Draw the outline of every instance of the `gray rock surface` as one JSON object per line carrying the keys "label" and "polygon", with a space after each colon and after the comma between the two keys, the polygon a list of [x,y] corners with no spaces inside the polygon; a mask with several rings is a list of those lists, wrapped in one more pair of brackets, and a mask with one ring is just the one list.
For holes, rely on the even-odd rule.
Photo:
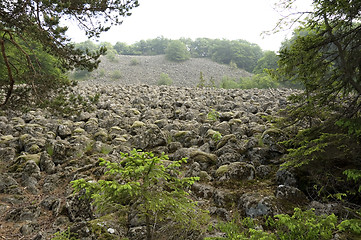
{"label": "gray rock surface", "polygon": [[[91,229],[91,220],[99,216],[87,201],[72,193],[71,181],[81,178],[91,180],[100,179],[105,169],[98,166],[99,157],[105,158],[115,161],[119,159],[119,151],[128,152],[134,148],[151,151],[157,154],[164,152],[169,155],[171,161],[187,157],[188,161],[183,168],[186,177],[199,177],[200,181],[195,183],[191,189],[191,196],[209,211],[214,218],[229,220],[234,206],[246,216],[255,217],[274,213],[273,201],[304,197],[296,187],[297,181],[291,172],[280,170],[275,174],[275,167],[269,164],[284,153],[278,142],[286,137],[279,131],[271,131],[271,125],[263,120],[263,116],[274,116],[293,91],[285,89],[251,90],[195,88],[136,85],[100,84],[95,81],[81,83],[72,90],[84,97],[98,93],[102,95],[92,110],[81,110],[73,115],[56,115],[47,110],[35,109],[24,114],[13,111],[0,117],[0,211],[4,213],[0,217],[0,223],[13,224],[9,231],[0,228],[0,236],[10,239],[50,239],[55,231],[67,229],[68,226],[83,239],[97,239]],[[103,226],[105,232],[119,235],[128,233],[129,239],[143,239],[145,231],[141,221],[136,221],[129,231],[109,220]],[[268,195],[260,195],[254,185],[255,181],[273,181],[274,177],[278,182],[259,191],[266,191]],[[219,117],[215,119],[208,119],[207,114],[215,111]],[[192,239],[191,235],[185,234],[187,239]]]}

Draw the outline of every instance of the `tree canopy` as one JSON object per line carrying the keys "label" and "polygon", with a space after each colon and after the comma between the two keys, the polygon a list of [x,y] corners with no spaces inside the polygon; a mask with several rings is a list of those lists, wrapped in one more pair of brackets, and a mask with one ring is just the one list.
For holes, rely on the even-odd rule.
{"label": "tree canopy", "polygon": [[314,186],[312,191],[321,196],[332,196],[338,198],[341,191],[347,192],[349,197],[358,192],[352,201],[359,201],[361,188],[357,192],[352,185],[345,184],[346,180],[345,174],[350,179],[361,179],[361,163],[357,157],[360,153],[361,127],[361,26],[361,2],[352,0],[339,0],[335,1],[321,0],[313,0],[314,10],[308,14],[305,24],[296,31],[293,38],[280,51],[279,72],[281,76],[302,83],[305,89],[302,93],[293,98],[295,104],[288,109],[288,118],[285,126],[296,126],[302,130],[287,143],[291,153],[287,156],[286,166],[300,167],[304,169],[301,178]]}
{"label": "tree canopy", "polygon": [[[53,0],[47,1],[14,1],[6,0],[0,2],[0,37],[1,61],[0,98],[2,106],[6,105],[13,93],[14,86],[20,83],[26,86],[31,86],[32,92],[35,97],[41,92],[36,90],[36,85],[34,79],[38,79],[39,85],[43,84],[50,77],[57,79],[59,76],[54,75],[51,71],[43,66],[47,61],[42,61],[39,56],[40,53],[56,62],[55,66],[61,71],[77,68],[86,69],[90,71],[97,67],[99,63],[99,56],[105,52],[105,47],[93,52],[81,49],[76,49],[66,34],[68,27],[64,25],[66,21],[75,21],[88,37],[98,37],[100,33],[109,30],[112,25],[121,24],[123,16],[129,16],[131,9],[139,5],[137,0],[117,1],[104,1],[100,0],[92,1],[83,0],[71,1],[70,0],[58,1]],[[25,62],[20,60],[25,58]]]}

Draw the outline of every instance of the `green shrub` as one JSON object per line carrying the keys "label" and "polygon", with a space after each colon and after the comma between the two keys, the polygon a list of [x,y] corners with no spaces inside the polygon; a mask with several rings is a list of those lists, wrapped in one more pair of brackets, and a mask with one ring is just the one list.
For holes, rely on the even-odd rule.
{"label": "green shrub", "polygon": [[169,77],[169,75],[165,73],[161,73],[159,80],[158,79],[157,84],[158,86],[162,85],[166,85],[168,86],[173,84],[173,80]]}
{"label": "green shrub", "polygon": [[199,81],[196,87],[199,88],[209,87],[214,88],[216,87],[215,82],[213,77],[212,76],[208,82],[210,83],[206,83],[206,80],[203,75],[203,72],[200,72],[200,76]]}
{"label": "green shrub", "polygon": [[231,61],[229,64],[230,68],[233,70],[237,70],[238,68],[237,64],[232,60]]}
{"label": "green shrub", "polygon": [[216,131],[212,136],[212,140],[216,142],[220,141],[222,138],[222,134],[220,132]]}
{"label": "green shrub", "polygon": [[61,232],[57,232],[55,233],[53,238],[50,240],[79,240],[73,235],[77,235],[70,232],[70,228],[69,228],[65,231]]}
{"label": "green shrub", "polygon": [[251,239],[255,240],[259,239],[268,240],[311,240],[318,239],[323,240],[332,239],[334,234],[337,230],[341,232],[347,232],[359,236],[361,233],[361,220],[357,219],[346,220],[337,225],[337,218],[334,214],[328,215],[316,215],[313,209],[304,211],[296,207],[292,216],[285,214],[280,214],[273,217],[268,217],[264,226],[261,227],[256,219],[246,218],[237,223],[235,218],[230,222],[222,222],[217,225],[218,229],[226,234],[226,237],[208,238],[204,238],[207,240],[219,240],[223,239],[232,240],[242,240]]}
{"label": "green shrub", "polygon": [[100,77],[104,77],[105,75],[105,69],[103,68],[99,70],[98,75]]}
{"label": "green shrub", "polygon": [[260,88],[258,89],[271,88],[277,88],[279,85],[279,83],[268,74],[267,73],[264,73],[260,74],[256,74],[251,77],[247,77],[243,78],[240,79],[239,88],[243,89]]}
{"label": "green shrub", "polygon": [[220,117],[219,112],[218,113],[215,109],[211,109],[211,110],[207,115],[207,119],[211,121],[217,121],[219,118]]}
{"label": "green shrub", "polygon": [[137,60],[139,59],[133,58],[132,58],[130,62],[130,65],[133,66],[139,65],[141,63]]}
{"label": "green shrub", "polygon": [[236,82],[234,78],[231,78],[227,76],[224,76],[222,79],[221,83],[220,84],[220,88],[228,89],[232,89],[239,88],[239,84]]}
{"label": "green shrub", "polygon": [[109,48],[106,54],[106,58],[111,62],[118,62],[117,55],[117,54],[116,50],[112,49],[109,50]]}
{"label": "green shrub", "polygon": [[121,78],[122,77],[122,73],[118,70],[116,70],[112,72],[110,76],[111,76],[111,79],[116,80]]}
{"label": "green shrub", "polygon": [[[162,222],[174,221],[178,228],[190,230],[198,230],[207,221],[207,214],[197,208],[196,203],[188,197],[187,189],[199,178],[193,177],[181,177],[180,165],[187,162],[185,158],[178,161],[169,161],[168,156],[163,154],[159,157],[150,152],[144,152],[133,149],[130,154],[120,153],[122,160],[115,162],[110,162],[100,158],[100,165],[104,166],[109,170],[105,172],[106,178],[100,178],[109,180],[88,181],[81,179],[72,182],[74,188],[76,192],[86,190],[85,195],[93,200],[93,203],[99,212],[117,211],[122,214],[138,213],[137,217],[145,222],[147,233],[147,240],[152,239],[156,225]],[[130,226],[129,222],[125,225]]]}

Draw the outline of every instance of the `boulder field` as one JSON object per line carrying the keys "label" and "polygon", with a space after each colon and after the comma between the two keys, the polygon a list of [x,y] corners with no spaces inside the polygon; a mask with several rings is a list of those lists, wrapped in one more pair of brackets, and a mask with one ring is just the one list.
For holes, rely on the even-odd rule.
{"label": "boulder field", "polygon": [[[100,93],[99,101],[93,104],[93,110],[84,110],[71,114],[52,114],[50,110],[36,109],[23,113],[12,111],[2,112],[0,118],[0,236],[4,239],[50,239],[56,231],[65,231],[69,226],[71,231],[77,233],[79,239],[120,239],[125,236],[131,239],[143,239],[145,228],[140,224],[134,224],[128,234],[113,218],[100,218],[90,204],[73,193],[70,181],[78,179],[98,176],[105,171],[98,165],[100,156],[111,160],[119,159],[119,152],[128,152],[134,148],[157,153],[167,153],[171,161],[187,157],[188,161],[184,169],[185,176],[197,176],[201,179],[192,186],[191,197],[199,202],[199,206],[209,211],[214,223],[221,220],[230,221],[235,210],[244,217],[255,217],[292,211],[295,206],[309,204],[306,196],[298,189],[296,180],[291,172],[279,168],[286,150],[277,143],[288,138],[283,131],[272,126],[272,117],[276,117],[279,111],[288,105],[287,97],[296,91],[288,89],[266,89],[234,90],[161,86],[101,84],[80,83],[72,92],[85,97]],[[192,235],[187,239],[202,239],[205,235],[196,237]],[[100,238],[99,234],[106,234],[108,238]],[[221,233],[206,233],[210,236]]]}

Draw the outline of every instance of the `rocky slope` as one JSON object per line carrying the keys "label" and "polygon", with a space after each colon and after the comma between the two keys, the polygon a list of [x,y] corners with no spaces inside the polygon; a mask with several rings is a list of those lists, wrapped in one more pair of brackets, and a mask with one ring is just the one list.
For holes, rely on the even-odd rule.
{"label": "rocky slope", "polygon": [[[94,111],[83,111],[73,115],[60,117],[39,109],[23,114],[14,112],[3,113],[0,119],[0,231],[1,239],[50,239],[55,232],[69,228],[81,239],[101,239],[99,234],[105,234],[111,239],[120,239],[125,236],[124,228],[111,219],[94,220],[96,216],[88,203],[79,199],[73,193],[69,182],[75,179],[98,176],[103,171],[98,165],[98,158],[119,159],[119,152],[128,152],[133,148],[159,153],[166,152],[171,159],[190,158],[186,167],[186,176],[198,176],[202,179],[192,186],[192,197],[216,219],[230,220],[233,212],[237,211],[243,216],[256,217],[271,214],[287,212],[299,204],[307,204],[307,199],[296,187],[296,181],[290,172],[279,170],[280,158],[285,151],[277,142],[285,138],[281,130],[274,129],[266,119],[270,116],[276,116],[279,109],[287,106],[287,96],[293,93],[289,89],[243,90],[205,89],[141,85],[91,84],[85,82],[74,89],[75,93],[87,96],[97,93],[102,94]],[[144,226],[135,224],[127,236],[131,239],[143,239]],[[220,140],[213,137],[217,131],[223,136]],[[208,235],[216,235],[219,233],[209,232]],[[196,239],[193,235],[187,239]],[[208,114],[213,113],[213,118]]]}
{"label": "rocky slope", "polygon": [[[149,56],[135,56],[117,55],[112,62],[106,57],[102,57],[102,61],[98,69],[90,75],[90,80],[94,82],[108,82],[120,84],[142,84],[157,85],[157,82],[160,78],[161,73],[167,74],[173,81],[174,86],[192,87],[198,84],[200,76],[200,72],[202,72],[206,81],[208,81],[213,78],[217,86],[221,82],[223,77],[227,76],[233,78],[238,79],[242,77],[250,76],[251,74],[241,69],[232,69],[230,66],[217,63],[205,58],[192,58],[183,62],[173,62],[166,59],[165,55]],[[113,76],[115,72],[119,76],[113,77]]]}

